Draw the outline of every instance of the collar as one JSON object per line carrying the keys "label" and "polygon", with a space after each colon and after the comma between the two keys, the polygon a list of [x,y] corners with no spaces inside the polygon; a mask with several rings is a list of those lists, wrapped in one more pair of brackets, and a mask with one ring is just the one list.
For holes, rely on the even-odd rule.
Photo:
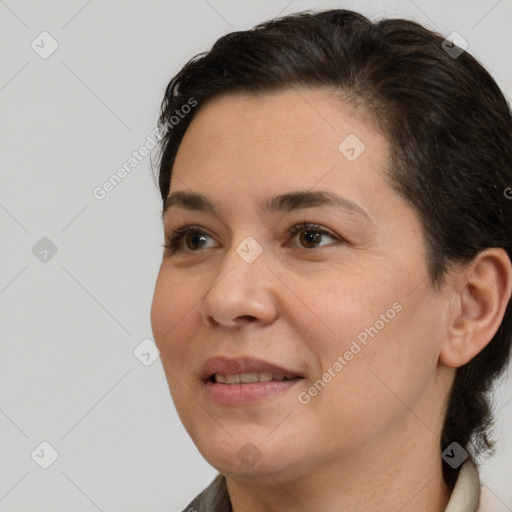
{"label": "collar", "polygon": [[469,457],[461,468],[445,512],[478,512],[480,496],[480,483],[478,471],[475,465]]}

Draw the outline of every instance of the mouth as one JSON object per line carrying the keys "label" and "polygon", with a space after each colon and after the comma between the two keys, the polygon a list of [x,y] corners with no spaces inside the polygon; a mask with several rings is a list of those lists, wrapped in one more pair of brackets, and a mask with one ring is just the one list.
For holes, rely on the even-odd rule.
{"label": "mouth", "polygon": [[274,374],[264,371],[262,372],[252,372],[237,374],[225,374],[217,373],[212,375],[208,380],[212,382],[231,385],[234,384],[252,384],[260,382],[269,382],[273,381],[280,382],[301,379],[302,377],[291,374]]}
{"label": "mouth", "polygon": [[263,360],[248,358],[241,358],[233,359],[225,357],[216,357],[206,361],[202,368],[201,376],[206,385],[206,390],[209,398],[213,403],[226,406],[241,406],[263,401],[288,390],[304,377],[297,372]]}
{"label": "mouth", "polygon": [[203,381],[209,381],[226,384],[230,384],[245,383],[250,384],[260,382],[279,381],[296,379],[303,377],[300,373],[292,369],[283,367],[273,363],[260,359],[245,357],[231,358],[223,356],[217,356],[206,360],[201,369],[200,375]]}

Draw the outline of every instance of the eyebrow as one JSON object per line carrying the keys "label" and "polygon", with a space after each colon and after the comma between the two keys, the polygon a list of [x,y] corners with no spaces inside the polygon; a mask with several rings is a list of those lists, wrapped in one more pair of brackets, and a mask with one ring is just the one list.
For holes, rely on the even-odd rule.
{"label": "eyebrow", "polygon": [[[274,196],[264,201],[260,206],[265,211],[271,213],[278,212],[290,212],[296,210],[314,207],[327,206],[339,208],[350,214],[359,215],[372,223],[371,219],[367,212],[356,203],[333,192],[328,190],[321,190],[319,191],[296,191]],[[181,208],[196,211],[209,211],[215,214],[218,214],[216,207],[207,197],[201,194],[182,191],[178,191],[169,195],[166,199],[162,216],[163,216],[172,208]]]}

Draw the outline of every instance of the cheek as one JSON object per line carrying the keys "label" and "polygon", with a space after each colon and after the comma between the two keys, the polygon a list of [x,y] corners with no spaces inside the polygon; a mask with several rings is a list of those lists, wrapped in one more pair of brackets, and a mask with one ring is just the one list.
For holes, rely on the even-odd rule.
{"label": "cheek", "polygon": [[379,403],[400,407],[400,396],[406,403],[418,398],[435,374],[437,362],[437,348],[442,338],[437,321],[439,309],[432,297],[419,291],[413,295],[401,292],[402,286],[377,281],[368,274],[368,278],[355,280],[338,278],[320,283],[318,291],[308,303],[309,309],[316,314],[310,314],[301,321],[310,328],[316,326],[316,334],[302,338],[312,340],[309,349],[317,356],[320,366],[313,377],[328,382],[324,393],[321,381],[317,387],[322,389],[318,394],[338,405],[337,410],[360,411],[368,407],[379,409]]}
{"label": "cheek", "polygon": [[313,351],[322,353],[322,359],[327,359],[333,362],[340,355],[351,348],[353,341],[366,342],[376,331],[373,325],[377,322],[378,331],[383,330],[386,326],[380,318],[380,314],[385,314],[389,309],[388,318],[394,317],[396,312],[393,308],[393,303],[388,294],[381,293],[384,287],[378,287],[372,279],[351,276],[343,277],[338,274],[306,279],[295,288],[297,297],[307,297],[307,300],[302,300],[302,310],[295,308],[295,318],[289,322],[300,323],[303,330],[299,335],[305,340],[310,338],[314,340]]}
{"label": "cheek", "polygon": [[369,318],[356,335],[351,337],[350,348],[345,341],[344,368],[338,381],[338,394],[333,393],[332,400],[348,411],[355,411],[364,416],[370,416],[373,422],[379,420],[392,422],[413,410],[419,410],[423,397],[432,384],[436,374],[438,347],[442,337],[433,314],[419,303],[403,301],[403,304],[396,301],[393,308],[383,307],[377,316]]}
{"label": "cheek", "polygon": [[181,280],[162,267],[157,279],[151,310],[151,324],[155,342],[161,352],[161,356],[166,368],[171,368],[170,363],[175,367],[181,365],[186,348],[193,334],[192,316],[197,313],[196,308],[198,299],[189,283]]}
{"label": "cheek", "polygon": [[196,393],[196,389],[191,385],[190,361],[192,356],[194,333],[197,328],[197,308],[198,298],[189,293],[190,283],[186,283],[172,275],[166,269],[161,269],[156,284],[151,310],[151,323],[155,342],[160,351],[160,357],[172,399],[183,424],[189,424],[188,416],[201,413],[194,408],[195,401],[189,398]]}
{"label": "cheek", "polygon": [[[423,407],[422,398],[430,385],[436,368],[432,350],[425,349],[425,338],[418,337],[411,343],[410,331],[412,319],[407,317],[406,307],[383,327],[374,320],[370,323],[358,316],[359,325],[358,332],[364,336],[350,335],[340,337],[336,347],[329,346],[323,354],[322,373],[310,383],[307,392],[313,394],[305,407],[305,418],[316,425],[311,427],[344,434],[340,437],[337,433],[333,442],[354,447],[377,438],[381,433],[394,431],[410,417],[411,411],[427,425],[431,422]],[[343,325],[339,320],[340,331]],[[305,401],[307,396],[300,397]],[[416,329],[422,327],[415,324]]]}

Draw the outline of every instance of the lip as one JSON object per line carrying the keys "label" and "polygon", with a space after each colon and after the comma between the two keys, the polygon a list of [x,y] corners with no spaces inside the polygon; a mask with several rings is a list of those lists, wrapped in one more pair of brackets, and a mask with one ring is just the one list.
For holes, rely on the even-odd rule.
{"label": "lip", "polygon": [[201,369],[201,379],[206,382],[216,373],[223,374],[237,374],[257,372],[268,372],[274,374],[292,375],[298,377],[302,377],[299,372],[292,369],[287,368],[259,359],[247,357],[231,358],[223,356],[217,356],[206,360]]}
{"label": "lip", "polygon": [[[296,385],[303,377],[296,371],[263,360],[246,357],[232,358],[220,356],[206,360],[202,367],[201,376],[206,387],[206,392],[210,401],[218,405],[233,407],[245,406],[264,401],[272,397],[283,393]],[[215,373],[226,374],[240,374],[253,372],[268,372],[274,374],[291,375],[298,377],[291,380],[260,382],[255,383],[225,384],[215,382],[210,379]]]}

